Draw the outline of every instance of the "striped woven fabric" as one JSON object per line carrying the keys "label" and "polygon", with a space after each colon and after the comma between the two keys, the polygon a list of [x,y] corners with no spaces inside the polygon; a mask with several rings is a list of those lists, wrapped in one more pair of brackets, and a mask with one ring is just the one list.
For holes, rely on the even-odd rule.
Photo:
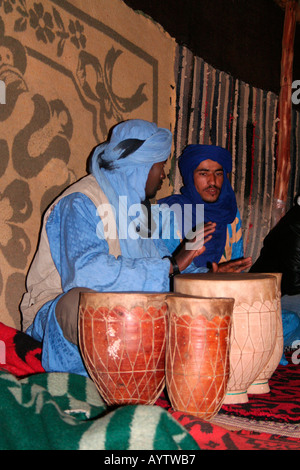
{"label": "striped woven fabric", "polygon": [[[231,176],[232,187],[235,191],[242,219],[245,250],[245,256],[253,256],[253,261],[258,257],[264,238],[270,229],[276,166],[277,134],[277,119],[278,97],[274,93],[256,88],[212,67],[185,47],[178,46],[176,56],[177,93],[176,114],[176,126],[174,134],[175,149],[173,157],[171,174],[173,179],[174,192],[178,193],[182,183],[177,164],[177,160],[185,145],[194,143],[219,145],[229,150],[233,157],[233,170]],[[291,159],[292,167],[288,201],[288,208],[292,205],[294,197],[299,189],[299,146],[300,138],[299,113],[293,111],[292,122],[292,132]]]}
{"label": "striped woven fabric", "polygon": [[182,425],[165,410],[161,407],[142,405],[131,405],[108,408],[101,398],[93,382],[88,378],[74,374],[52,373],[35,374],[25,378],[19,379],[9,373],[0,371],[0,422],[5,424],[0,433],[0,450],[140,450],[200,450],[194,439]]}

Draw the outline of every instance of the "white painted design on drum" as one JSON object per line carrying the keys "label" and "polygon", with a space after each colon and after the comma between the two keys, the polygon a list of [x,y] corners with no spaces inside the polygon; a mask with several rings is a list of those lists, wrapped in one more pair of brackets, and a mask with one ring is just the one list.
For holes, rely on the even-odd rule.
{"label": "white painted design on drum", "polygon": [[118,354],[118,352],[120,348],[121,339],[117,339],[117,340],[113,342],[113,344],[108,347],[108,354],[115,359],[119,357]]}

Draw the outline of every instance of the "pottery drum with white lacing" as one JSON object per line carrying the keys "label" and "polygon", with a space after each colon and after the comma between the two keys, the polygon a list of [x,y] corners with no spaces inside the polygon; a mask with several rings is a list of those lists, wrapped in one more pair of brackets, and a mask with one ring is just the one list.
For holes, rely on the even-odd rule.
{"label": "pottery drum with white lacing", "polygon": [[233,311],[233,319],[230,342],[230,375],[227,394],[224,400],[224,404],[248,402],[248,388],[253,384],[270,361],[275,348],[278,335],[278,286],[276,277],[269,274],[243,273],[201,273],[197,274],[184,274],[176,276],[174,280],[174,292],[203,297],[230,297],[235,299]]}
{"label": "pottery drum with white lacing", "polygon": [[211,419],[220,409],[226,395],[230,369],[229,362],[230,336],[234,299],[220,299],[200,298],[175,294],[167,297],[167,301],[169,309],[169,328],[166,357],[166,388],[173,409],[194,415],[207,420]]}
{"label": "pottery drum with white lacing", "polygon": [[82,293],[80,297],[78,325],[80,350],[87,370],[96,385],[101,396],[109,405],[140,404],[148,405],[154,403],[161,393],[165,385],[165,354],[167,331],[167,318],[168,308],[165,298],[165,294],[147,293],[138,292],[134,293]]}

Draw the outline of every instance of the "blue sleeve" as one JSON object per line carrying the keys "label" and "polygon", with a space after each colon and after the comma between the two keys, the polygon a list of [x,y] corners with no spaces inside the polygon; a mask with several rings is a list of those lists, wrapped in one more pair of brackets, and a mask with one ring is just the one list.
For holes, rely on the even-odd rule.
{"label": "blue sleeve", "polygon": [[233,260],[245,257],[244,256],[244,250],[243,243],[243,239],[241,238],[238,242],[234,243],[233,247],[232,248],[232,260]]}
{"label": "blue sleeve", "polygon": [[209,270],[210,269],[204,266],[199,266],[201,267],[196,266],[193,262],[181,273],[186,274],[203,273],[207,273]]}
{"label": "blue sleeve", "polygon": [[242,223],[240,213],[238,209],[236,217],[238,220],[236,227],[237,240],[233,243],[232,248],[232,254],[231,258],[232,260],[244,257],[244,249],[242,231]]}
{"label": "blue sleeve", "polygon": [[170,254],[174,252],[181,242],[181,234],[177,222],[175,213],[167,207],[159,205],[152,205],[151,208],[153,217],[155,221],[159,235],[158,234],[158,238],[163,241],[164,244]]}
{"label": "blue sleeve", "polygon": [[60,200],[51,213],[47,222],[46,227],[52,258],[61,277],[63,291],[67,291],[74,287],[86,287],[100,291],[155,291],[160,292],[169,290],[169,261],[158,258],[139,258],[131,259],[121,256],[117,258],[109,254],[109,248],[104,236],[103,226],[94,205],[88,197],[79,193],[74,193]]}
{"label": "blue sleeve", "polygon": [[[174,211],[167,208],[160,204],[161,205],[152,205],[152,214],[158,226],[159,236],[171,254],[176,250],[181,242],[181,233],[177,223],[176,215]],[[181,273],[205,273],[209,271],[209,269],[205,267],[197,267],[193,262]]]}

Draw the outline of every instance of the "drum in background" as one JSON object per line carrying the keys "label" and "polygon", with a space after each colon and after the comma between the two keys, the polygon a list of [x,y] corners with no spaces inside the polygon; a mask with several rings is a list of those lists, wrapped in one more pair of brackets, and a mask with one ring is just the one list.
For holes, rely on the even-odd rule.
{"label": "drum in background", "polygon": [[261,394],[270,392],[269,380],[278,366],[282,357],[283,353],[283,347],[284,343],[283,334],[282,315],[281,302],[281,285],[282,273],[263,273],[268,274],[276,277],[277,283],[277,297],[276,301],[277,305],[277,337],[275,347],[271,357],[267,364],[257,378],[256,378],[254,383],[252,383],[248,389],[248,394]]}
{"label": "drum in background", "polygon": [[256,379],[268,363],[274,350],[277,338],[277,282],[275,277],[271,275],[243,273],[207,273],[205,274],[187,274],[179,275],[174,278],[174,290],[180,293],[203,297],[230,297],[235,299],[233,311],[233,321],[230,341],[231,345],[230,356],[230,376],[228,386],[228,390],[223,404],[248,403],[248,397],[247,390]]}
{"label": "drum in background", "polygon": [[101,396],[109,405],[118,404],[153,404],[161,393],[165,385],[165,354],[167,331],[167,318],[168,308],[165,298],[165,294],[145,293],[82,293],[80,297],[78,326],[79,330],[79,345],[85,365]]}
{"label": "drum in background", "polygon": [[167,297],[167,301],[169,309],[169,328],[166,357],[166,385],[169,398],[173,409],[194,415],[207,420],[211,419],[219,410],[226,395],[230,369],[229,361],[230,333],[234,299],[205,299],[194,297],[174,294]]}

